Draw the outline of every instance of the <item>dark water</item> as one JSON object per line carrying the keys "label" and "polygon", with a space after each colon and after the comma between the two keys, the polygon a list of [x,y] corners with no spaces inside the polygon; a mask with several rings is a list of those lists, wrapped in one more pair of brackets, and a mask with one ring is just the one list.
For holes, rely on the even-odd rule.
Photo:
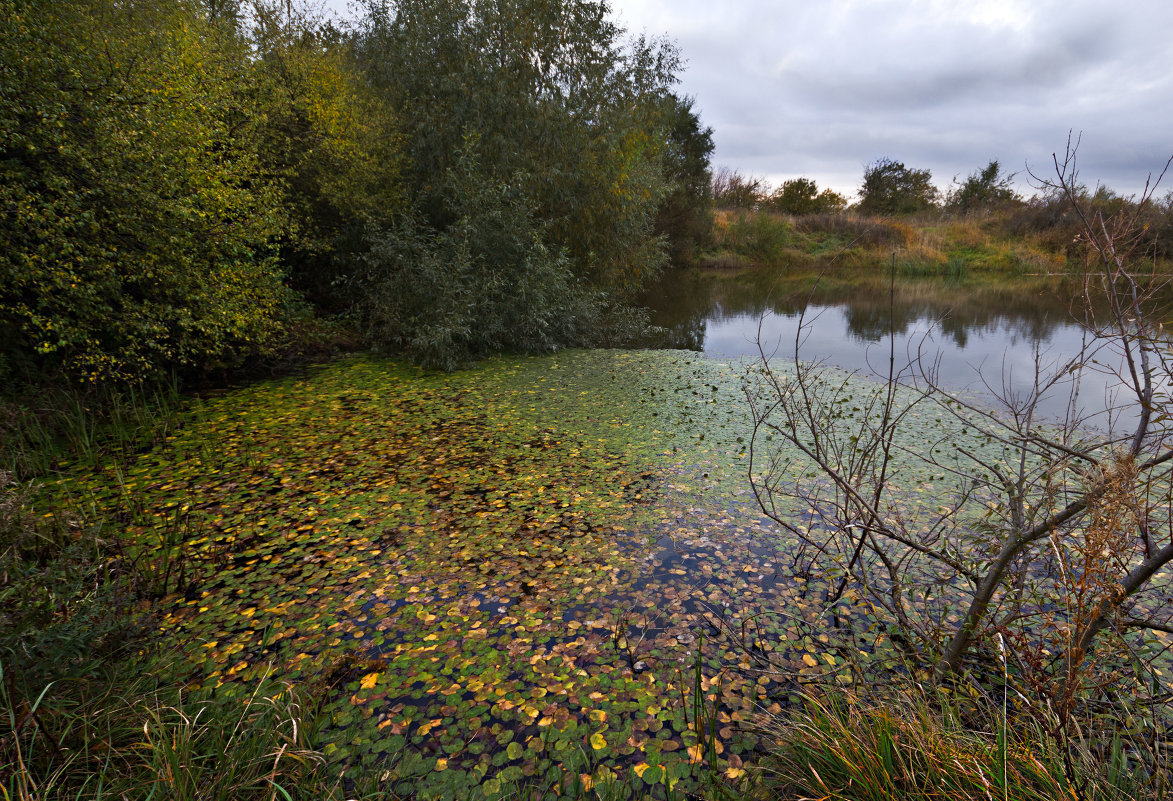
{"label": "dark water", "polygon": [[643,300],[653,311],[653,322],[667,330],[665,346],[697,350],[714,357],[766,357],[793,360],[797,351],[801,360],[823,360],[834,366],[880,377],[888,375],[890,352],[894,349],[894,367],[908,384],[931,372],[940,386],[998,408],[1006,398],[1021,403],[1035,390],[1036,374],[1046,376],[1083,354],[1096,360],[1084,370],[1078,383],[1068,376],[1043,393],[1038,409],[1050,421],[1070,419],[1103,431],[1118,430],[1135,420],[1119,381],[1120,357],[1110,346],[1095,342],[1084,323],[1078,284],[1052,280],[1019,280],[1012,284],[950,282],[943,279],[897,279],[893,287],[879,276],[834,277],[815,286],[813,277],[785,276],[764,269],[734,274],[691,270],[669,273]]}

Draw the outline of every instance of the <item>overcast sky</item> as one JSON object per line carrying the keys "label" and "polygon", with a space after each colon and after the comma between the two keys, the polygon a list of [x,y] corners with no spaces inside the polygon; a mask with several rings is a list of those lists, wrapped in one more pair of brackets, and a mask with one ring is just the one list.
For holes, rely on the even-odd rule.
{"label": "overcast sky", "polygon": [[[714,164],[768,179],[775,186],[787,178],[804,176],[849,195],[859,187],[865,165],[885,156],[931,172],[942,189],[997,158],[1007,171],[1051,173],[1051,153],[1064,148],[1069,130],[1082,134],[1079,163],[1082,180],[1092,186],[1099,182],[1127,195],[1141,190],[1147,174],[1159,172],[1173,151],[1173,2],[1163,0],[788,0],[611,0],[614,15],[630,32],[664,35],[677,42],[687,63],[679,89],[693,97],[705,123],[715,130]],[[1173,188],[1170,174],[1160,192]]]}
{"label": "overcast sky", "polygon": [[[666,35],[677,41],[688,63],[680,88],[695,97],[703,118],[715,131],[714,163],[768,178],[773,183],[800,175],[849,194],[858,188],[865,165],[885,156],[931,172],[942,188],[997,158],[1008,171],[1049,171],[1052,153],[1064,147],[1069,129],[1082,134],[1079,171],[1089,186],[1098,181],[1126,194],[1140,191],[1149,172],[1159,172],[1173,151],[1173,4],[1167,0],[1096,0],[789,0],[613,0],[617,17],[632,31]],[[1173,189],[1172,175],[1161,186]]]}

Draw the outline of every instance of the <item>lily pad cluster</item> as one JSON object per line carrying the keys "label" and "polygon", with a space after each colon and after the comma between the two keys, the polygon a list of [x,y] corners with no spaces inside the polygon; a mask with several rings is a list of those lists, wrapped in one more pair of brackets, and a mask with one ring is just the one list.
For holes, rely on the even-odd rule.
{"label": "lily pad cluster", "polygon": [[824,608],[827,580],[793,574],[790,542],[766,523],[748,493],[746,444],[750,422],[740,384],[750,367],[671,351],[584,351],[537,358],[495,359],[467,372],[439,376],[375,358],[348,358],[307,373],[190,401],[181,426],[126,468],[74,472],[59,487],[76,503],[114,511],[145,559],[181,561],[183,579],[161,603],[160,632],[180,655],[190,684],[243,693],[264,674],[316,689],[326,715],[318,743],[336,770],[430,797],[493,796],[516,782],[593,782],[612,775],[634,777],[654,795],[669,787],[693,787],[703,775],[737,781],[761,745],[754,717],[786,705],[803,679],[837,674],[852,681],[833,628],[869,629],[868,609],[846,598],[831,612]]}

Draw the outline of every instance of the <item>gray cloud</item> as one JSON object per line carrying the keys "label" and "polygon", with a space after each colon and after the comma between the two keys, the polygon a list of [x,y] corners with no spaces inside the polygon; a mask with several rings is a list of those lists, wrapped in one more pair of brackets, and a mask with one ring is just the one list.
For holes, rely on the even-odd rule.
{"label": "gray cloud", "polygon": [[706,122],[716,130],[716,162],[777,181],[802,174],[849,193],[859,185],[864,165],[884,155],[931,169],[939,186],[964,176],[996,157],[1010,170],[1048,171],[1052,152],[1063,147],[1069,130],[1082,131],[1081,173],[1088,183],[1100,182],[1126,193],[1140,191],[1148,171],[1159,170],[1173,150],[1173,79],[1167,66],[1169,34],[1173,33],[1173,3],[1142,0],[1110,7],[1102,2],[1038,0],[831,0],[823,2],[744,0],[731,8],[689,0],[614,0],[613,9],[631,30],[666,34],[678,42],[689,64],[680,89],[695,96]]}

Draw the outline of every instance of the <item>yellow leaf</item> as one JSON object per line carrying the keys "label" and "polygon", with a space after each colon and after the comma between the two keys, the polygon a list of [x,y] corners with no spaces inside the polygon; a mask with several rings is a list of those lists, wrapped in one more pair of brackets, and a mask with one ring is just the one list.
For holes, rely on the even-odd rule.
{"label": "yellow leaf", "polygon": [[597,750],[601,750],[607,747],[607,742],[602,732],[597,732],[591,736],[590,743],[593,749]]}
{"label": "yellow leaf", "polygon": [[380,672],[372,672],[363,677],[360,684],[362,689],[370,689],[374,687],[380,675]]}
{"label": "yellow leaf", "polygon": [[817,660],[810,654],[803,654],[802,660],[803,658],[804,663],[811,667],[816,667],[818,664]]}
{"label": "yellow leaf", "polygon": [[649,766],[645,761],[636,765],[633,769],[636,774],[641,779]]}
{"label": "yellow leaf", "polygon": [[435,770],[438,771],[443,771],[447,769],[448,765],[448,758],[439,758],[437,760]]}
{"label": "yellow leaf", "polygon": [[739,768],[735,768],[729,767],[724,773],[725,777],[729,779],[737,779],[746,774],[746,770]]}
{"label": "yellow leaf", "polygon": [[704,760],[704,748],[699,744],[691,746],[687,749],[690,764],[697,764]]}

